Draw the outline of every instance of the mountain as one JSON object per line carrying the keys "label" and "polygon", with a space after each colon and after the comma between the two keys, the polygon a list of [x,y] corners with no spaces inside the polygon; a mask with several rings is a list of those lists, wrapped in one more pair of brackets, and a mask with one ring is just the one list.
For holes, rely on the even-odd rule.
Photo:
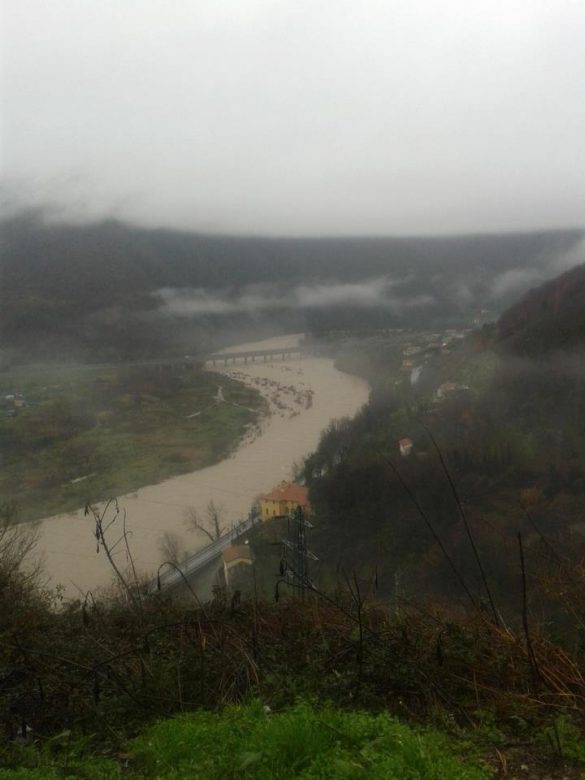
{"label": "mountain", "polygon": [[498,333],[500,341],[510,350],[518,353],[534,355],[578,347],[585,347],[585,264],[574,268],[530,291],[519,301],[508,309],[501,317],[498,324]]}
{"label": "mountain", "polygon": [[295,330],[322,331],[330,329],[471,324],[481,310],[501,311],[528,282],[551,277],[550,266],[582,244],[585,234],[581,229],[519,234],[413,238],[280,238],[208,235],[165,229],[148,229],[112,221],[81,225],[50,222],[37,213],[29,213],[3,220],[0,250],[0,348],[20,360],[74,356],[79,359],[102,360],[148,356],[163,352],[190,353],[256,335]]}

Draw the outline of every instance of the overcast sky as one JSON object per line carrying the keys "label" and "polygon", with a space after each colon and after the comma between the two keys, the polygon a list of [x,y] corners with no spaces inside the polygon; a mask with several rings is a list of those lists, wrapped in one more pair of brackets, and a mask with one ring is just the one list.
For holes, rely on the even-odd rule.
{"label": "overcast sky", "polygon": [[6,202],[57,204],[72,216],[112,216],[150,225],[167,225],[199,230],[281,234],[412,234],[585,225],[585,2],[578,0],[3,0],[1,152]]}

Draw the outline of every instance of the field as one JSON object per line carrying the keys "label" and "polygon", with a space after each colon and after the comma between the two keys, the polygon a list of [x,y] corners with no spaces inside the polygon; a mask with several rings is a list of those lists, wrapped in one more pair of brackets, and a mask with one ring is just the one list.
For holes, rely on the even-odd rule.
{"label": "field", "polygon": [[123,494],[174,475],[192,471],[219,461],[227,455],[268,408],[258,392],[224,376],[198,370],[184,364],[172,367],[160,367],[83,370],[73,369],[0,378],[0,505],[18,521],[27,521],[80,507],[86,502]]}

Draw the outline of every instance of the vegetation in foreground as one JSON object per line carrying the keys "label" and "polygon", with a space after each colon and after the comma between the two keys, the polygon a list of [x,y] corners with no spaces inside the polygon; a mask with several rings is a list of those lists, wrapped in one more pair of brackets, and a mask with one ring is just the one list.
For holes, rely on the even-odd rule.
{"label": "vegetation in foreground", "polygon": [[[582,736],[585,684],[580,656],[545,637],[540,626],[530,624],[530,633],[494,624],[488,613],[439,609],[431,604],[383,604],[376,599],[375,582],[364,588],[357,579],[331,593],[311,592],[304,600],[282,597],[276,604],[256,598],[240,601],[219,591],[211,604],[177,602],[162,594],[144,594],[137,582],[127,581],[119,596],[98,602],[89,592],[84,600],[65,604],[18,568],[26,529],[11,526],[0,540],[0,661],[2,693],[0,700],[0,763],[18,772],[5,778],[117,777],[120,767],[138,777],[194,777],[202,743],[227,740],[228,750],[206,750],[208,776],[226,776],[225,752],[229,754],[236,777],[286,777],[291,767],[299,777],[375,777],[381,767],[402,777],[487,777],[479,761],[512,777],[577,778],[585,767],[585,743]],[[258,709],[229,709],[231,705],[248,706],[255,700],[277,714],[268,718]],[[290,729],[290,741],[308,741],[304,754],[282,735]],[[441,768],[444,774],[428,774],[426,761]],[[468,764],[457,762],[456,755],[477,756]],[[180,774],[173,774],[165,761],[178,763]],[[152,725],[180,714],[179,721]],[[341,761],[329,766],[332,753]],[[423,732],[413,732],[392,718]]]}
{"label": "vegetation in foreground", "polygon": [[[90,497],[94,500],[120,495],[175,475],[198,469],[224,459],[268,406],[257,391],[227,377],[180,364],[172,367],[61,370],[56,374],[0,376],[0,432],[2,467],[0,474],[0,497],[13,505],[11,511],[20,522],[82,507]],[[223,399],[217,399],[218,384],[222,386]],[[13,406],[19,399],[24,405]]]}
{"label": "vegetation in foreground", "polygon": [[[384,713],[376,715],[359,711],[349,712],[329,707],[315,707],[302,703],[282,712],[272,713],[258,703],[245,706],[231,706],[218,713],[202,711],[181,715],[151,727],[129,746],[124,777],[171,779],[216,780],[232,777],[262,780],[317,779],[346,780],[400,778],[404,780],[485,780],[492,774],[475,762],[462,760],[455,756],[447,738],[437,732],[412,729]],[[30,766],[0,773],[2,780],[51,780],[66,776],[114,778],[121,776],[119,764],[102,759],[83,759],[82,751],[74,745],[68,749],[61,744],[58,750],[46,750],[44,756],[29,751]]]}

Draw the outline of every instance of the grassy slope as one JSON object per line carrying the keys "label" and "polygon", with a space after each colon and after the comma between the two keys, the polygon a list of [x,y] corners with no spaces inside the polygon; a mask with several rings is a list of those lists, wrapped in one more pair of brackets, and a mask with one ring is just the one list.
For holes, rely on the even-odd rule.
{"label": "grassy slope", "polygon": [[[266,405],[257,392],[225,377],[181,368],[172,372],[132,369],[89,371],[72,370],[54,375],[44,373],[41,377],[13,380],[1,378],[0,396],[20,391],[30,404],[14,417],[0,416],[0,441],[3,462],[0,474],[0,495],[3,501],[17,504],[18,520],[28,520],[78,508],[88,501],[121,494],[175,475],[195,470],[221,460],[235,446]],[[214,399],[220,383],[227,403],[216,403]],[[70,481],[93,474],[90,478],[74,483]],[[187,417],[200,410],[198,417]]]}
{"label": "grassy slope", "polygon": [[[346,780],[399,778],[406,780],[483,780],[491,775],[472,761],[464,762],[455,756],[446,738],[435,731],[416,732],[386,714],[374,715],[361,712],[345,712],[331,708],[315,709],[304,704],[278,714],[266,714],[259,704],[249,706],[229,707],[221,713],[195,712],[163,722],[149,729],[132,744],[129,753],[130,770],[123,774],[127,777],[215,780],[232,777],[266,780],[285,780],[289,778]],[[48,756],[38,768],[0,772],[2,780],[51,780],[65,776],[63,761],[51,763]],[[120,771],[115,763],[94,758],[86,760],[73,760],[69,770],[75,777],[116,778]]]}

